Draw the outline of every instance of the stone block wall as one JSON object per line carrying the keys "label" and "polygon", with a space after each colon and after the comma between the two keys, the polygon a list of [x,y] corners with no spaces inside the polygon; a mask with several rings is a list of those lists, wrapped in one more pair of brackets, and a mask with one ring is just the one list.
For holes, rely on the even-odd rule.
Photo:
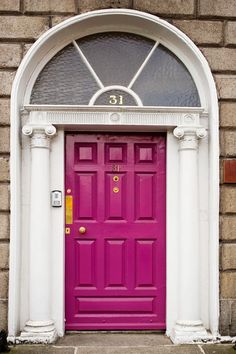
{"label": "stone block wall", "polygon": [[7,304],[9,257],[9,215],[10,211],[9,196],[9,133],[10,127],[9,108],[11,88],[15,73],[24,55],[35,40],[48,29],[71,16],[91,10],[109,8],[131,8],[151,13],[167,20],[190,37],[203,53],[207,59],[214,75],[217,87],[220,107],[221,167],[221,186],[220,231],[220,297],[221,301],[220,312],[220,331],[222,335],[236,335],[236,184],[227,182],[224,173],[228,163],[236,160],[236,4],[235,0],[94,0],[0,0],[0,7],[0,163],[0,320],[1,328],[7,328]]}

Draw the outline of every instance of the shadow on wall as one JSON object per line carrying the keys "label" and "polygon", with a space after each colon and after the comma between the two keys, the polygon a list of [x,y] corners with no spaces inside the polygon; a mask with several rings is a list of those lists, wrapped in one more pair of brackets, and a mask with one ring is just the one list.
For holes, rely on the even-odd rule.
{"label": "shadow on wall", "polygon": [[7,335],[6,331],[2,330],[0,333],[0,353],[7,352],[11,351],[10,350],[9,346],[8,348],[7,339]]}

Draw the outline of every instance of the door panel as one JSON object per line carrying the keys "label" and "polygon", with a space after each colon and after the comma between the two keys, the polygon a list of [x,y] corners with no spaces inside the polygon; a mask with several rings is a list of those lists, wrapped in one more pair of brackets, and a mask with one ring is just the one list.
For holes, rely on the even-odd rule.
{"label": "door panel", "polygon": [[[96,279],[95,256],[95,244],[96,246],[95,240],[78,240],[74,243],[75,247],[74,251],[75,257],[75,287],[96,287]],[[86,272],[83,271],[86,266]]]}
{"label": "door panel", "polygon": [[[66,186],[67,196],[73,197],[73,222],[65,225],[71,231],[66,237],[66,330],[127,329],[165,329],[165,162],[165,152],[166,148],[165,135],[125,134],[66,134]],[[85,233],[80,233],[80,227],[85,227]]]}

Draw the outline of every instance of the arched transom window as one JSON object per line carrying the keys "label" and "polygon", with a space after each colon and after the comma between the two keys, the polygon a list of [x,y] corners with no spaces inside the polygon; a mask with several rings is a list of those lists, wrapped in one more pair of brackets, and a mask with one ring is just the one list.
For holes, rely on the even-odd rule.
{"label": "arched transom window", "polygon": [[136,34],[117,32],[107,32],[87,36],[73,42],[61,50],[48,62],[39,75],[33,87],[30,104],[73,105],[153,106],[200,107],[200,100],[196,86],[186,66],[168,49],[158,42]]}

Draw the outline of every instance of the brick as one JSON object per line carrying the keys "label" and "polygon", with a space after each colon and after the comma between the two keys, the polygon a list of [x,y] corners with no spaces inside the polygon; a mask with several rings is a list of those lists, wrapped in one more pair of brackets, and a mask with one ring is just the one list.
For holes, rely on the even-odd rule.
{"label": "brick", "polygon": [[41,17],[33,16],[35,17],[25,16],[1,16],[0,21],[0,37],[4,39],[9,38],[7,39],[12,39],[37,38],[49,28],[49,18],[45,17]]}
{"label": "brick", "polygon": [[23,46],[23,57],[24,57],[33,44],[31,43],[25,43]]}
{"label": "brick", "polygon": [[10,234],[9,218],[9,214],[1,213],[0,214],[0,239],[9,239],[10,235],[9,232]]}
{"label": "brick", "polygon": [[1,0],[0,3],[0,11],[16,11],[16,12],[20,11],[20,0]]}
{"label": "brick", "polygon": [[184,15],[193,15],[194,13],[194,0],[184,0],[186,1],[178,0],[160,0],[156,1],[150,0],[133,0],[133,7],[138,10],[145,11],[157,14],[166,14],[170,16],[183,14]]}
{"label": "brick", "polygon": [[220,123],[221,127],[231,127],[235,128],[236,126],[236,102],[222,102],[220,106]]}
{"label": "brick", "polygon": [[1,326],[1,330],[7,330],[8,325],[7,325],[8,309],[8,304],[6,300],[0,300],[0,312]]}
{"label": "brick", "polygon": [[221,239],[224,240],[236,240],[236,215],[222,215],[220,219],[220,229]]}
{"label": "brick", "polygon": [[220,176],[220,184],[223,184],[224,182],[223,183],[224,179],[224,161],[226,160],[221,158],[219,163],[219,167],[220,171],[219,170]]}
{"label": "brick", "polygon": [[236,130],[228,131],[225,130],[220,132],[220,147],[221,155],[225,157],[232,157],[236,156]]}
{"label": "brick", "polygon": [[222,0],[200,0],[199,5],[199,14],[203,16],[208,16],[229,17],[236,17],[236,4],[235,0],[226,0],[228,1]]}
{"label": "brick", "polygon": [[231,306],[231,322],[230,331],[229,335],[232,336],[236,336],[236,300],[234,301],[232,301]]}
{"label": "brick", "polygon": [[225,44],[228,45],[232,45],[236,44],[236,22],[228,21],[225,28]]}
{"label": "brick", "polygon": [[9,181],[9,158],[4,157],[0,157],[0,182],[5,181]]}
{"label": "brick", "polygon": [[4,68],[9,67],[18,67],[21,61],[21,55],[22,49],[21,51],[21,46],[17,44],[0,44],[0,67]]}
{"label": "brick", "polygon": [[62,22],[71,17],[72,16],[52,16],[52,27]]}
{"label": "brick", "polygon": [[8,99],[0,99],[0,124],[3,125],[9,125],[10,123],[10,100]]}
{"label": "brick", "polygon": [[0,298],[3,299],[7,299],[8,297],[8,289],[9,275],[8,271],[1,271],[0,274]]}
{"label": "brick", "polygon": [[0,268],[3,269],[7,269],[9,265],[9,243],[1,243],[0,246],[0,256],[1,254],[0,261]]}
{"label": "brick", "polygon": [[197,44],[219,44],[222,42],[223,34],[223,23],[219,21],[203,21],[191,20],[193,21],[185,20],[173,20],[173,25],[174,25],[182,31],[188,36]]}
{"label": "brick", "polygon": [[236,183],[236,159],[228,159],[223,161],[223,183]]}
{"label": "brick", "polygon": [[223,99],[236,99],[236,76],[234,75],[215,75],[216,84],[218,93],[218,96]]}
{"label": "brick", "polygon": [[234,187],[228,185],[228,186],[225,185],[221,187],[221,189],[220,202],[221,208],[220,208],[222,213],[236,213],[236,186]]}
{"label": "brick", "polygon": [[15,72],[7,71],[0,71],[0,95],[10,95],[13,81],[14,80]]}
{"label": "brick", "polygon": [[231,320],[231,304],[232,300],[220,300],[220,334],[223,335],[227,336],[229,335]]}
{"label": "brick", "polygon": [[10,146],[9,148],[10,140],[10,131],[9,127],[0,127],[0,153],[9,153],[9,152]]}
{"label": "brick", "polygon": [[221,256],[221,265],[223,270],[227,270],[231,269],[236,270],[236,244],[224,244],[222,245]]}
{"label": "brick", "polygon": [[220,291],[222,300],[223,299],[228,299],[233,298],[231,299],[236,299],[236,272],[232,272],[222,272],[221,274],[220,281],[220,285],[221,291]]}
{"label": "brick", "polygon": [[[0,210],[9,210],[10,208],[10,200],[9,189],[9,185],[5,184],[0,184]],[[0,253],[1,255],[1,251]]]}
{"label": "brick", "polygon": [[129,8],[130,6],[130,1],[128,0],[102,0],[104,1],[96,0],[79,0],[78,3],[78,9],[80,13],[98,9],[111,8]]}
{"label": "brick", "polygon": [[47,12],[64,13],[74,13],[76,12],[75,5],[75,1],[73,0],[24,0],[24,12],[47,13]]}
{"label": "brick", "polygon": [[207,60],[213,72],[214,71],[235,71],[236,69],[236,52],[234,48],[201,48],[202,53],[203,53]]}

